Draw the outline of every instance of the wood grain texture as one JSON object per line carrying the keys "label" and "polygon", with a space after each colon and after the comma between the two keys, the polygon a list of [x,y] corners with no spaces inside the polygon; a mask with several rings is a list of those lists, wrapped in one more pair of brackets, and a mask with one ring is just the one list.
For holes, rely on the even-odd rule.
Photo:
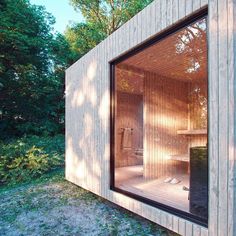
{"label": "wood grain texture", "polygon": [[177,0],[172,0],[172,21],[175,22],[179,19],[179,9],[178,11],[179,8],[178,3],[179,5],[179,1]]}
{"label": "wood grain texture", "polygon": [[[201,7],[205,7],[208,3],[208,0],[201,0]],[[221,0],[217,0],[219,1]]]}
{"label": "wood grain texture", "polygon": [[235,67],[236,65],[236,55],[232,52],[235,52],[236,44],[236,38],[235,34],[236,30],[236,26],[235,22],[236,18],[236,2],[233,0],[228,0],[228,21],[227,19],[228,25],[228,30],[227,28],[228,36],[227,34],[228,39],[227,44],[228,42],[228,80],[229,96],[228,94],[229,100],[229,131],[228,135],[229,141],[229,154],[228,187],[228,235],[232,235],[236,234],[235,223],[236,225],[236,218],[231,216],[235,216],[235,157],[236,152],[235,147],[236,139],[235,135],[236,129],[230,128],[235,126],[236,117],[235,114],[235,103],[236,81]]}
{"label": "wood grain texture", "polygon": [[186,4],[185,0],[179,0],[179,2],[178,6],[179,8],[178,7],[179,12],[178,14],[180,19],[183,19],[185,16]]}
{"label": "wood grain texture", "polygon": [[219,148],[219,161],[220,165],[219,172],[219,202],[218,225],[218,234],[221,235],[225,234],[228,230],[228,216],[227,211],[224,210],[228,203],[228,192],[227,190],[228,182],[228,133],[229,129],[228,124],[228,117],[229,113],[228,106],[228,96],[226,96],[225,91],[228,93],[228,79],[224,79],[228,77],[227,64],[225,61],[228,55],[227,29],[227,1],[219,1],[218,8],[219,10],[218,15],[220,20],[219,21],[218,45],[219,57],[218,71],[219,77],[219,107],[221,107],[221,112],[219,112],[219,135],[220,139]]}
{"label": "wood grain texture", "polygon": [[144,174],[145,178],[158,178],[171,175],[177,171],[175,167],[176,163],[168,158],[172,155],[187,153],[188,145],[188,140],[183,136],[177,134],[178,129],[187,129],[188,109],[188,83],[183,82],[161,77],[153,73],[145,73],[144,82],[144,150]]}
{"label": "wood grain texture", "polygon": [[185,5],[185,15],[187,16],[193,12],[193,1],[186,0]]}
{"label": "wood grain texture", "polygon": [[183,236],[188,236],[188,233],[190,232],[186,232],[186,221],[183,219],[179,219],[179,229],[178,233]]}
{"label": "wood grain texture", "polygon": [[[209,95],[210,99],[209,104],[209,150],[209,155],[210,159],[209,164],[209,213],[209,225],[212,227],[209,227],[209,235],[213,236],[218,234],[218,227],[217,229],[218,221],[218,201],[219,191],[218,187],[219,167],[219,156],[218,152],[219,140],[219,131],[218,124],[219,126],[218,113],[219,108],[218,103],[219,86],[218,73],[218,3],[214,0],[209,0],[209,7],[210,13],[208,17],[209,27],[208,31],[209,33],[209,39],[212,43],[208,43],[209,69]],[[216,58],[216,60],[210,60],[210,58]]]}
{"label": "wood grain texture", "polygon": [[[148,180],[142,177],[143,169],[142,165],[136,165],[138,166],[133,166],[119,167],[115,169],[115,173],[116,177],[115,182],[115,186],[123,190],[131,192],[136,194],[167,205],[187,212],[189,211],[189,207],[188,192],[182,190],[183,186],[189,186],[189,176],[186,174],[182,174],[176,175],[174,176],[182,181],[179,185],[172,186],[174,185],[169,185],[163,182],[165,178],[160,178],[153,181],[152,179]],[[169,214],[167,222],[171,228],[170,224],[173,224],[172,219]]]}
{"label": "wood grain texture", "polygon": [[[115,166],[118,167],[134,165],[142,165],[142,157],[140,158],[136,154],[137,150],[143,149],[143,118],[142,114],[143,110],[142,107],[143,103],[143,99],[142,95],[125,93],[123,92],[117,92],[117,112],[115,128],[115,135],[116,139],[115,148],[115,153],[116,157],[115,162]],[[129,137],[130,140],[125,140],[130,142],[130,147],[125,149],[125,143],[124,136],[127,128],[133,129],[132,130]]]}
{"label": "wood grain texture", "polygon": [[201,0],[194,0],[192,4],[193,4],[193,11],[195,11],[199,9],[201,5],[199,4],[201,4]]}
{"label": "wood grain texture", "polygon": [[[235,12],[235,0],[177,0],[167,1],[157,0],[133,18],[69,68],[66,72],[66,179],[142,216],[171,229],[182,235],[189,235],[232,236],[236,234],[235,189],[235,139],[235,93],[236,89],[235,72],[236,29]],[[209,229],[202,227],[176,216],[171,216],[170,214],[110,190],[110,168],[109,164],[110,156],[109,97],[110,90],[109,61],[128,51],[137,45],[151,38],[166,27],[176,23],[187,15],[205,6],[209,3],[208,28],[208,48],[209,110]],[[172,11],[168,8],[172,6]]]}
{"label": "wood grain texture", "polygon": [[193,236],[201,236],[201,229],[198,225],[194,224],[193,227]]}

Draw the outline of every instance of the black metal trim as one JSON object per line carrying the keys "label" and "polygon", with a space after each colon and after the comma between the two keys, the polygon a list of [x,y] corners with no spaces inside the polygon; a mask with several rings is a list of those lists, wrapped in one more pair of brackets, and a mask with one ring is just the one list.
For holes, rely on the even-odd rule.
{"label": "black metal trim", "polygon": [[190,213],[182,211],[178,209],[161,203],[133,193],[116,187],[115,186],[110,189],[113,190],[113,191],[121,193],[127,196],[140,201],[144,203],[148,204],[155,207],[159,209],[175,215],[195,223],[202,226],[206,227],[208,226],[207,219],[206,221],[199,217]]}
{"label": "black metal trim", "polygon": [[[173,207],[163,204],[130,192],[115,187],[115,152],[114,148],[115,144],[115,65],[124,60],[151,46],[159,41],[164,39],[174,33],[202,18],[207,17],[208,13],[208,9],[209,8],[205,7],[180,21],[176,24],[159,33],[151,39],[138,46],[134,48],[128,52],[110,61],[110,122],[110,190],[118,192],[142,202],[158,208],[167,212],[203,226],[208,228],[208,219],[204,219],[190,213],[182,211]],[[208,127],[208,135],[207,139],[209,143],[209,124]],[[208,125],[209,123],[209,112],[208,114]],[[209,93],[209,85],[208,87],[208,95]],[[209,201],[209,193],[208,195],[208,203]],[[209,100],[208,102],[208,109],[209,107]],[[209,155],[209,149],[208,152]]]}
{"label": "black metal trim", "polygon": [[110,64],[110,105],[110,189],[112,189],[115,185],[115,175],[114,171],[115,167],[115,152],[114,148],[115,144],[115,95],[114,97],[115,91],[115,66],[114,64]]}

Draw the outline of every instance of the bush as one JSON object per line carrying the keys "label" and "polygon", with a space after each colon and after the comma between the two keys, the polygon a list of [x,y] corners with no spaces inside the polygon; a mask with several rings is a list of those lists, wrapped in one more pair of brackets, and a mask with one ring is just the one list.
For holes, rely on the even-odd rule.
{"label": "bush", "polygon": [[50,137],[28,136],[16,140],[12,140],[7,143],[0,143],[0,184],[14,183],[28,180],[32,178],[38,177],[47,172],[54,169],[64,165],[64,135],[56,135],[58,136]]}

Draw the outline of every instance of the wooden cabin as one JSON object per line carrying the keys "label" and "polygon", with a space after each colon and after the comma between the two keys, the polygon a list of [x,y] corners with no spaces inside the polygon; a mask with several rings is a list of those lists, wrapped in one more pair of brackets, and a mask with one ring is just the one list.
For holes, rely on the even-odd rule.
{"label": "wooden cabin", "polygon": [[235,58],[236,44],[236,2],[232,0],[156,0],[130,20],[74,64],[66,72],[66,179],[114,203],[146,218],[181,235],[192,235],[231,236],[236,235],[235,220],[236,220],[235,201],[235,153],[236,133],[235,124],[236,62]]}

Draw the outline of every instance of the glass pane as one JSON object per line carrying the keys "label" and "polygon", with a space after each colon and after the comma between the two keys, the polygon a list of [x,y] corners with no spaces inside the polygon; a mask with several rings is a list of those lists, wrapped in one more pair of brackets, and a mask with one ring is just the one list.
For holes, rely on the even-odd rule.
{"label": "glass pane", "polygon": [[207,142],[208,100],[207,89],[208,85],[207,70],[207,50],[206,19],[203,18],[134,55],[115,65],[115,166],[115,187],[125,191],[191,214],[207,220],[208,204],[208,159]]}

